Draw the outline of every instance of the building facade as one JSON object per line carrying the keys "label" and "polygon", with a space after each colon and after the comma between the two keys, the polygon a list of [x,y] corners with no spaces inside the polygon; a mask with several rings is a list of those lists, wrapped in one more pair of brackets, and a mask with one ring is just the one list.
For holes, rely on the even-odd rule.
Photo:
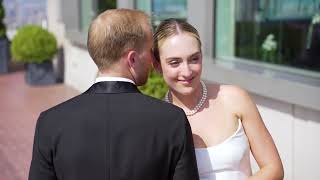
{"label": "building facade", "polygon": [[[60,46],[64,48],[65,83],[81,91],[86,90],[94,81],[98,70],[87,52],[86,45],[87,30],[90,22],[98,13],[108,8],[129,8],[142,10],[151,15],[151,23],[155,26],[163,19],[170,17],[185,19],[198,29],[203,43],[204,63],[203,79],[219,83],[230,84],[235,84],[249,91],[257,104],[258,108],[265,123],[275,141],[285,168],[285,179],[289,180],[312,179],[320,179],[320,171],[317,170],[317,166],[320,161],[320,141],[316,139],[320,136],[320,22],[319,18],[320,8],[320,0],[284,0],[280,1],[272,0],[179,0],[172,1],[166,0],[89,0],[48,0],[48,28],[57,35]],[[252,165],[254,172],[259,168],[252,157]]]}

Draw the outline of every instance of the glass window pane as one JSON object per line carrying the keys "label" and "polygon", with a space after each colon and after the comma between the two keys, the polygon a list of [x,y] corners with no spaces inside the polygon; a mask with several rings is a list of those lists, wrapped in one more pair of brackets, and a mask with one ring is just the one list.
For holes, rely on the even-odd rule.
{"label": "glass window pane", "polygon": [[168,0],[153,0],[152,3],[153,1],[152,7],[153,15],[155,15],[155,25],[157,25],[163,20],[168,18],[172,18],[185,19],[187,15],[187,7],[186,0],[174,0],[176,1]]}
{"label": "glass window pane", "polygon": [[136,9],[141,10],[145,12],[150,15],[151,15],[152,11],[152,4],[151,6],[152,2],[153,1],[147,0],[136,0],[135,3]]}
{"label": "glass window pane", "polygon": [[232,56],[263,62],[282,65],[291,67],[295,67],[320,72],[320,0],[239,0],[235,1],[231,0],[217,0],[217,23],[216,48],[217,56],[221,57],[226,56]]}
{"label": "glass window pane", "polygon": [[87,0],[81,0],[80,3],[80,30],[86,32],[89,27],[91,21],[94,16],[93,8],[92,6],[92,2]]}
{"label": "glass window pane", "polygon": [[234,56],[234,40],[235,42],[234,33],[234,20],[235,16],[233,15],[234,13],[233,6],[234,8],[234,1],[232,0],[220,0],[216,2],[216,6],[217,12],[216,17],[216,56],[221,57],[230,56]]}
{"label": "glass window pane", "polygon": [[97,14],[99,14],[104,11],[108,9],[116,9],[117,1],[118,0],[98,0],[98,10]]}
{"label": "glass window pane", "polygon": [[[80,3],[80,10],[81,14],[80,25],[80,29],[85,32],[87,31],[92,20],[95,16],[99,14],[105,10],[110,9],[115,9],[116,7],[116,0],[97,0],[91,1],[85,0],[81,0]],[[93,5],[97,4],[96,5],[96,6]]]}
{"label": "glass window pane", "polygon": [[151,15],[152,19],[152,23],[155,27],[156,26],[163,20],[169,18],[171,18],[186,19],[187,15],[187,0],[174,0],[176,1],[168,0],[136,0],[136,8],[142,10]]}

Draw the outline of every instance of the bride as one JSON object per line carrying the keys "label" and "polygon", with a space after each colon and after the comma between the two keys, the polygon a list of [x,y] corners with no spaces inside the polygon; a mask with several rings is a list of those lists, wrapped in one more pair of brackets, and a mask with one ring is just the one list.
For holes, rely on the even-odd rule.
{"label": "bride", "polygon": [[[162,75],[169,88],[165,101],[175,104],[184,110],[191,125],[199,173],[201,180],[228,180],[251,179],[283,179],[284,174],[281,160],[273,140],[263,122],[255,104],[246,91],[238,87],[231,85],[222,85],[205,82],[200,79],[202,68],[202,61],[201,42],[197,30],[191,25],[184,21],[175,19],[166,19],[158,26],[154,36],[154,51],[155,59],[154,66]],[[252,174],[249,156],[251,151],[260,168],[257,173]]]}

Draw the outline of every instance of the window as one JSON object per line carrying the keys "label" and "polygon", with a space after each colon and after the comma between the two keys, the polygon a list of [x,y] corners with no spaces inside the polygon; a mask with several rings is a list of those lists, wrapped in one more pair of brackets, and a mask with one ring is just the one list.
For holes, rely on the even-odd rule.
{"label": "window", "polygon": [[235,0],[217,0],[216,33],[216,52],[217,56],[222,58],[234,57],[272,64],[309,70],[310,71],[320,72],[320,0]]}
{"label": "window", "polygon": [[88,29],[91,22],[94,18],[97,15],[108,9],[115,9],[116,7],[116,0],[94,0],[96,1],[81,0],[81,12],[80,27],[82,31],[87,32]]}
{"label": "window", "polygon": [[151,18],[153,26],[155,27],[160,24],[161,21],[168,18],[171,18],[186,19],[187,15],[187,0],[174,0],[176,1],[168,0],[136,0],[136,8],[144,11],[151,15]]}
{"label": "window", "polygon": [[98,0],[97,11],[98,15],[99,14],[104,11],[108,9],[115,9],[117,5],[117,0]]}
{"label": "window", "polygon": [[86,44],[87,33],[89,26],[91,22],[98,14],[107,9],[112,9],[116,8],[116,0],[95,0],[91,1],[85,0],[68,0],[66,1],[62,1],[61,7],[62,9],[63,19],[65,26],[67,35],[70,40],[76,44],[81,46],[85,46]]}

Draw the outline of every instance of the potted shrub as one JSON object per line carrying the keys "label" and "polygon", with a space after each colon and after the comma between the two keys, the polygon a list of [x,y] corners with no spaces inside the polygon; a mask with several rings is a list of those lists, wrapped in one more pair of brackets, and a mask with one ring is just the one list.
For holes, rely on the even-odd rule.
{"label": "potted shrub", "polygon": [[0,74],[9,72],[8,71],[8,66],[10,57],[9,52],[9,42],[6,36],[6,28],[3,22],[4,16],[5,18],[5,12],[4,8],[2,4],[2,0],[0,0]]}
{"label": "potted shrub", "polygon": [[45,85],[52,84],[56,82],[53,69],[52,60],[57,51],[57,42],[55,36],[51,33],[41,27],[37,25],[26,25],[17,31],[17,33],[14,37],[11,44],[11,53],[14,60],[18,62],[22,62],[26,64],[26,71],[25,78],[27,83],[31,85]]}

